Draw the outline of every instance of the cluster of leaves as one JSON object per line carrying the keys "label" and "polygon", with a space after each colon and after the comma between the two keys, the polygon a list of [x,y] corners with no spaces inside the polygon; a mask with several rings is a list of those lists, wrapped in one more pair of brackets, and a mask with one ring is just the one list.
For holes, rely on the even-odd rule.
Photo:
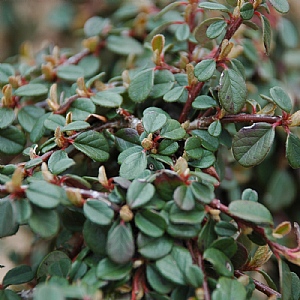
{"label": "cluster of leaves", "polygon": [[[6,273],[0,292],[0,299],[18,299],[27,297],[8,289],[12,285],[30,282],[34,285],[33,299],[173,299],[251,299],[255,288],[274,298],[299,299],[300,280],[283,259],[300,266],[300,230],[295,223],[297,247],[290,249],[277,242],[291,231],[291,223],[284,222],[275,227],[273,217],[267,207],[260,203],[256,190],[247,188],[228,204],[223,198],[220,187],[234,161],[245,167],[252,167],[262,162],[268,155],[274,142],[276,129],[281,127],[286,134],[286,157],[292,168],[300,168],[300,138],[290,130],[300,124],[300,111],[292,112],[293,106],[291,98],[278,82],[267,89],[266,94],[251,95],[250,83],[255,84],[254,63],[258,57],[267,61],[272,48],[272,36],[269,18],[278,23],[282,20],[278,12],[285,13],[290,9],[287,0],[211,1],[190,0],[170,3],[162,9],[160,0],[143,6],[128,4],[121,5],[109,18],[94,16],[84,24],[84,50],[75,54],[57,47],[44,49],[34,57],[27,54],[15,65],[0,63],[0,82],[2,86],[2,104],[0,108],[0,152],[7,162],[0,167],[0,205],[0,237],[14,235],[20,226],[28,225],[38,239],[50,239],[52,243],[48,253],[37,266],[20,265]],[[273,254],[279,266],[279,288],[262,267]],[[267,285],[251,278],[248,271],[262,273]]]}

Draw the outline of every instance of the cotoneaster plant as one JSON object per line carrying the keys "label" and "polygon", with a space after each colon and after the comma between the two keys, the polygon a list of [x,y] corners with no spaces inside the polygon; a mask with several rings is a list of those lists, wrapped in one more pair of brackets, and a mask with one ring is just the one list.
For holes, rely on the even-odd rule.
{"label": "cotoneaster plant", "polygon": [[[32,299],[36,300],[85,299],[209,300],[252,299],[256,289],[271,299],[298,300],[300,296],[300,279],[290,268],[294,264],[300,266],[300,229],[296,223],[274,221],[273,216],[254,188],[241,188],[230,194],[228,186],[233,173],[258,165],[271,157],[276,161],[281,153],[274,153],[274,145],[285,144],[285,159],[292,168],[300,168],[300,140],[296,132],[300,122],[300,114],[286,89],[288,85],[281,73],[277,77],[276,47],[284,47],[285,35],[291,36],[295,30],[291,22],[280,15],[289,11],[288,0],[247,0],[207,1],[192,0],[188,1],[148,1],[142,4],[125,2],[106,17],[93,16],[84,25],[83,51],[75,54],[67,50],[49,46],[32,57],[24,55],[14,64],[0,63],[0,80],[2,88],[2,101],[0,109],[0,147],[2,163],[0,170],[0,237],[15,235],[21,225],[29,227],[36,237],[32,247],[32,265],[23,263],[8,271],[1,285],[0,299]],[[45,239],[48,243],[42,259],[34,258],[35,245]],[[293,229],[293,244],[285,245],[281,241]],[[254,278],[256,273],[263,275],[263,282]],[[274,269],[269,273],[263,267],[267,264]],[[278,41],[278,29],[281,34],[281,45]]]}

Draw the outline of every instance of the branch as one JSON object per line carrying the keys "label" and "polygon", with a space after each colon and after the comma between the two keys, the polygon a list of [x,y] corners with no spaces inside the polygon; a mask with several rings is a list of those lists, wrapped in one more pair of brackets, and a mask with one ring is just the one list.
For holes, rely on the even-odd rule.
{"label": "branch", "polygon": [[60,65],[66,65],[77,64],[79,62],[85,57],[91,53],[92,52],[88,49],[86,48],[84,49],[80,52],[70,57],[63,63]]}

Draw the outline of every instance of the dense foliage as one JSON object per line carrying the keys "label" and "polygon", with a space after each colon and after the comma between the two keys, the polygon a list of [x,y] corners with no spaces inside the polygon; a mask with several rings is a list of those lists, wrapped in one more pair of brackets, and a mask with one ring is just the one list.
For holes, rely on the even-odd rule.
{"label": "dense foliage", "polygon": [[[297,39],[293,24],[281,15],[289,11],[288,0],[241,0],[209,1],[190,0],[186,1],[154,1],[141,4],[125,4],[118,7],[105,17],[95,16],[87,20],[84,27],[83,51],[77,53],[57,47],[45,47],[33,57],[25,49],[14,63],[0,63],[0,81],[2,88],[2,103],[0,109],[0,150],[3,163],[0,168],[0,237],[13,236],[21,226],[28,226],[36,236],[36,241],[48,240],[47,256],[31,266],[22,263],[7,273],[1,286],[0,299],[86,299],[132,299],[163,300],[202,299],[207,300],[252,299],[255,288],[273,299],[300,299],[300,280],[296,273],[290,271],[291,264],[300,265],[300,229],[296,223],[274,221],[273,212],[289,204],[276,195],[278,181],[287,184],[286,197],[293,199],[296,187],[290,184],[290,175],[285,169],[277,170],[267,198],[262,201],[254,187],[243,187],[243,177],[252,176],[250,168],[262,163],[263,169],[255,169],[260,177],[268,178],[278,158],[295,169],[300,167],[300,141],[296,130],[300,123],[300,114],[286,87],[285,77],[281,74],[275,77],[279,52]],[[278,264],[278,277],[273,271],[269,273],[262,268],[269,261]],[[27,282],[28,291],[15,292],[9,287]],[[282,160],[278,150],[285,141],[286,158]],[[262,283],[252,277],[259,272],[266,280]]]}

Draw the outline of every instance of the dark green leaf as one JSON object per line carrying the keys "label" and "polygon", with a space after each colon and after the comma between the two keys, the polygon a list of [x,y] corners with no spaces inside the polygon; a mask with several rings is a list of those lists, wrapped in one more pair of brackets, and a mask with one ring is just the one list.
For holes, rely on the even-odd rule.
{"label": "dark green leaf", "polygon": [[10,108],[1,107],[0,110],[0,129],[7,127],[12,124],[15,118],[14,110]]}
{"label": "dark green leaf", "polygon": [[242,283],[241,283],[235,279],[225,278],[227,277],[222,277],[218,280],[218,284],[212,295],[212,300],[229,300],[233,299],[246,300],[247,298],[247,294],[245,288]]}
{"label": "dark green leaf", "polygon": [[289,4],[287,0],[268,0],[270,3],[278,12],[283,13],[287,13],[289,10]]}
{"label": "dark green leaf", "polygon": [[206,95],[202,95],[197,97],[196,98],[192,105],[194,109],[200,109],[202,110],[217,106],[217,104],[215,100],[211,97]]}
{"label": "dark green leaf", "polygon": [[44,126],[48,129],[55,131],[57,127],[61,127],[62,128],[66,123],[66,119],[61,115],[51,113],[48,117],[44,122]]}
{"label": "dark green leaf", "polygon": [[48,167],[51,172],[52,173],[56,175],[61,173],[76,163],[75,162],[73,159],[68,158],[68,156],[66,152],[62,150],[60,150],[55,152],[50,156],[50,157],[48,161]]}
{"label": "dark green leaf", "polygon": [[85,215],[88,219],[96,224],[101,225],[109,225],[112,221],[114,215],[114,211],[105,203],[100,200],[96,200],[88,199],[84,204],[83,210]]}
{"label": "dark green leaf", "polygon": [[141,233],[138,235],[137,242],[138,250],[142,256],[148,259],[152,259],[155,260],[159,259],[168,254],[171,250],[173,246],[173,240],[166,236],[164,236],[157,238],[150,237]]}
{"label": "dark green leaf", "polygon": [[147,69],[140,72],[131,80],[128,90],[129,96],[133,102],[141,102],[145,100],[148,96],[150,93],[154,84],[154,69],[150,68],[152,69]]}
{"label": "dark green leaf", "polygon": [[10,155],[17,154],[21,152],[22,152],[26,142],[26,138],[22,131],[13,126],[9,126],[9,127],[2,129],[0,129],[0,152]]}
{"label": "dark green leaf", "polygon": [[149,111],[148,113],[144,114],[144,117],[142,118],[143,126],[146,132],[149,133],[153,133],[161,128],[167,121],[167,117],[163,114],[159,113],[155,111]]}
{"label": "dark green leaf", "polygon": [[189,158],[194,159],[200,159],[203,154],[203,150],[201,147],[201,139],[198,137],[191,137],[186,140],[184,148]]}
{"label": "dark green leaf", "polygon": [[189,211],[193,209],[195,205],[195,201],[194,196],[192,191],[189,187],[185,185],[180,185],[182,186],[177,187],[174,193],[173,197],[175,202],[179,208],[185,211]]}
{"label": "dark green leaf", "polygon": [[232,236],[236,234],[238,229],[237,229],[236,225],[235,225],[232,223],[224,221],[220,221],[216,224],[215,228],[215,232],[220,236],[228,237]]}
{"label": "dark green leaf", "polygon": [[106,258],[103,258],[99,263],[97,267],[97,277],[104,280],[118,280],[122,279],[127,276],[130,272],[132,268],[132,263],[121,264],[113,262]]}
{"label": "dark green leaf", "polygon": [[14,203],[16,212],[16,216],[17,222],[21,225],[26,224],[31,215],[32,211],[32,208],[28,200],[26,199],[20,199]]}
{"label": "dark green leaf", "polygon": [[221,73],[220,81],[219,98],[222,106],[227,112],[235,114],[239,112],[243,107],[246,101],[247,94],[247,90],[245,81],[239,73],[232,69],[228,69],[223,71],[222,75]]}
{"label": "dark green leaf", "polygon": [[90,124],[84,121],[74,121],[70,123],[65,126],[61,129],[62,132],[71,131],[80,131],[86,129],[90,127]]}
{"label": "dark green leaf", "polygon": [[190,265],[186,270],[185,276],[188,283],[195,288],[197,288],[202,287],[204,275],[202,271],[199,266],[195,265]]}
{"label": "dark green leaf", "polygon": [[50,116],[50,113],[46,113],[37,120],[36,121],[31,132],[30,133],[30,138],[31,142],[35,143],[39,141],[42,137],[44,134],[46,129],[45,128],[44,123],[46,119]]}
{"label": "dark green leaf", "polygon": [[44,109],[34,106],[29,105],[27,106],[22,107],[18,113],[18,120],[20,124],[24,129],[25,131],[30,132],[31,132],[34,127],[37,120],[44,115],[45,112]]}
{"label": "dark green leaf", "polygon": [[48,89],[45,85],[41,84],[38,84],[30,83],[17,88],[14,92],[14,94],[18,96],[27,96],[25,97],[39,96],[44,95],[48,93]]}
{"label": "dark green leaf", "polygon": [[95,113],[96,108],[93,102],[88,98],[79,98],[72,102],[72,103],[69,110],[70,111],[72,112],[72,118],[74,121],[81,120],[85,120],[90,114]]}
{"label": "dark green leaf", "polygon": [[207,29],[206,34],[208,38],[212,39],[216,38],[222,34],[225,30],[227,26],[227,22],[224,20],[219,20],[221,21],[217,21],[209,25],[209,27]]}
{"label": "dark green leaf", "polygon": [[169,218],[172,223],[179,224],[200,224],[203,220],[206,214],[201,205],[202,210],[198,207],[195,207],[195,209],[189,211],[185,211],[179,208],[175,205],[173,204],[169,212]]}
{"label": "dark green leaf", "polygon": [[24,165],[25,169],[27,169],[33,168],[43,163],[43,159],[39,157],[35,158],[30,160],[31,161],[26,162],[25,167]]}
{"label": "dark green leaf", "polygon": [[291,133],[289,133],[286,143],[286,156],[291,167],[295,169],[300,167],[300,139],[295,134]]}
{"label": "dark green leaf", "polygon": [[158,149],[158,153],[161,155],[169,155],[173,154],[177,151],[179,147],[178,143],[171,140],[166,140],[166,139],[161,142],[160,143]]}
{"label": "dark green leaf", "polygon": [[[85,78],[89,78],[93,76],[99,71],[100,65],[100,58],[93,55],[90,55],[85,57],[79,61],[78,66],[82,68],[84,72],[84,76]],[[90,87],[90,82],[88,81],[87,80],[86,87]],[[100,72],[99,77],[103,76],[102,75]],[[95,78],[97,76],[96,74]]]}
{"label": "dark green leaf", "polygon": [[300,280],[297,274],[293,272],[291,272],[292,278],[292,300],[296,300],[299,299],[300,295]]}
{"label": "dark green leaf", "polygon": [[289,96],[281,87],[276,86],[272,88],[271,87],[270,92],[271,96],[274,101],[280,108],[288,113],[290,113],[292,109],[292,102]]}
{"label": "dark green leaf", "polygon": [[64,300],[65,298],[63,292],[58,286],[54,285],[44,284],[42,284],[38,286],[34,294],[34,300],[43,300],[45,299],[50,300]]}
{"label": "dark green leaf", "polygon": [[137,180],[134,180],[129,187],[126,198],[127,198],[127,204],[128,204],[130,208],[135,209],[139,207],[143,206],[150,201],[153,196],[155,192],[155,190],[154,186],[150,183],[145,182]]}
{"label": "dark green leaf", "polygon": [[212,185],[202,183],[198,182],[192,182],[191,187],[191,189],[194,195],[195,199],[201,202],[208,204],[212,201],[215,195],[214,194],[214,190]]}
{"label": "dark green leaf", "polygon": [[226,12],[230,12],[228,8],[226,6],[219,3],[209,2],[203,2],[199,4],[199,7],[205,9],[214,10],[218,10]]}
{"label": "dark green leaf", "polygon": [[39,207],[49,209],[51,208],[55,208],[60,202],[60,201],[62,194],[62,188],[44,181],[33,181],[29,186],[27,190],[26,189],[26,194],[29,200],[34,204]]}
{"label": "dark green leaf", "polygon": [[120,176],[125,178],[128,179],[132,179],[136,178],[146,169],[147,165],[147,160],[146,153],[143,151],[139,151],[128,156],[123,162],[120,168]]}
{"label": "dark green leaf", "polygon": [[154,81],[154,85],[151,91],[150,96],[153,98],[159,98],[163,96],[168,92],[169,92],[174,85],[175,83],[175,78],[173,74],[168,70],[160,70],[155,72]]}
{"label": "dark green leaf", "polygon": [[177,86],[170,90],[165,94],[164,93],[163,99],[167,102],[174,102],[178,101],[181,102],[181,99],[185,99],[186,101],[188,93],[185,87],[183,86]]}
{"label": "dark green leaf", "polygon": [[59,230],[60,222],[59,217],[56,211],[54,210],[44,209],[36,207],[34,207],[33,210],[32,214],[28,222],[29,225],[33,232],[37,234],[43,238],[48,238],[54,236]]}
{"label": "dark green leaf", "polygon": [[221,134],[222,130],[222,126],[220,121],[218,120],[216,121],[215,121],[209,125],[208,129],[208,133],[213,136],[216,137],[217,137]]}
{"label": "dark green leaf", "polygon": [[108,233],[106,249],[109,258],[114,262],[119,264],[123,264],[131,261],[135,251],[135,247],[132,230],[130,223],[120,223],[112,227]]}
{"label": "dark green leaf", "polygon": [[122,96],[117,93],[112,92],[108,91],[100,91],[91,97],[91,100],[97,105],[103,106],[104,107],[113,108],[120,107],[123,101],[123,100]]}
{"label": "dark green leaf", "polygon": [[210,151],[204,149],[202,154],[201,159],[196,160],[192,161],[189,161],[188,164],[194,167],[199,168],[207,168],[213,165],[216,159],[213,153]]}
{"label": "dark green leaf", "polygon": [[216,61],[213,59],[205,59],[207,60],[203,60],[195,66],[194,73],[198,80],[201,81],[205,81],[209,79],[213,76],[214,72],[216,69]]}
{"label": "dark green leaf", "polygon": [[185,136],[186,132],[185,131],[181,126],[179,122],[173,119],[169,119],[162,128],[160,133],[161,137],[168,138],[168,139],[177,140],[181,139]]}
{"label": "dark green leaf", "polygon": [[132,154],[137,153],[139,153],[144,150],[143,149],[141,146],[135,146],[128,148],[120,153],[118,157],[118,163],[121,164],[123,163],[126,158]]}
{"label": "dark green leaf", "polygon": [[268,224],[272,225],[273,223],[273,219],[271,214],[267,208],[263,205],[257,202],[244,200],[235,200],[229,204],[229,210],[233,215],[242,219],[248,221],[259,224]]}
{"label": "dark green leaf", "polygon": [[145,234],[151,237],[161,237],[164,233],[167,226],[166,220],[157,212],[153,210],[142,210],[135,215],[135,223],[138,228]]}
{"label": "dark green leaf", "polygon": [[200,137],[202,146],[208,150],[212,151],[216,151],[218,149],[219,145],[219,140],[217,137],[213,136],[206,130],[193,130],[193,134],[199,137]]}
{"label": "dark green leaf", "polygon": [[58,78],[63,79],[68,81],[72,81],[76,82],[78,78],[83,77],[84,77],[84,70],[80,66],[74,65],[62,65],[57,68],[57,74]]}
{"label": "dark green leaf", "polygon": [[139,55],[143,53],[143,47],[138,41],[131,37],[127,36],[121,36],[109,35],[107,39],[107,48],[111,51],[117,54],[124,55],[129,55],[134,54]]}
{"label": "dark green leaf", "polygon": [[75,148],[82,152],[94,160],[100,162],[106,161],[109,157],[109,146],[107,141],[103,135],[104,134],[94,131],[89,131],[81,133],[76,139],[75,139],[73,144]]}
{"label": "dark green leaf", "polygon": [[288,265],[281,259],[278,260],[279,267],[280,285],[282,300],[290,300],[292,295],[292,276]]}
{"label": "dark green leaf", "polygon": [[71,268],[71,265],[72,263],[70,258],[65,258],[67,259],[62,259],[58,261],[52,263],[49,267],[49,274],[52,276],[54,276],[66,278]]}
{"label": "dark green leaf", "polygon": [[230,237],[222,237],[217,239],[209,246],[212,248],[214,248],[219,250],[222,252],[229,258],[233,257],[233,256],[237,251],[238,247],[236,242],[234,238]]}
{"label": "dark green leaf", "polygon": [[21,300],[21,299],[14,291],[7,289],[3,290],[0,290],[0,299],[3,300]]}
{"label": "dark green leaf", "polygon": [[18,231],[18,226],[16,218],[11,201],[9,199],[5,198],[4,199],[0,199],[0,238],[13,235]]}
{"label": "dark green leaf", "polygon": [[200,224],[186,224],[180,223],[182,224],[169,223],[167,228],[167,232],[170,236],[186,240],[187,239],[196,238],[201,228]]}
{"label": "dark green leaf", "polygon": [[275,135],[275,130],[273,126],[267,123],[256,123],[251,126],[242,128],[234,137],[232,146],[233,154],[235,158],[239,163],[245,167],[250,167],[259,164],[265,158],[269,151],[273,143]]}
{"label": "dark green leaf", "polygon": [[249,20],[253,17],[254,13],[254,11],[253,4],[249,2],[244,2],[240,9],[241,18],[242,16],[243,20]]}

